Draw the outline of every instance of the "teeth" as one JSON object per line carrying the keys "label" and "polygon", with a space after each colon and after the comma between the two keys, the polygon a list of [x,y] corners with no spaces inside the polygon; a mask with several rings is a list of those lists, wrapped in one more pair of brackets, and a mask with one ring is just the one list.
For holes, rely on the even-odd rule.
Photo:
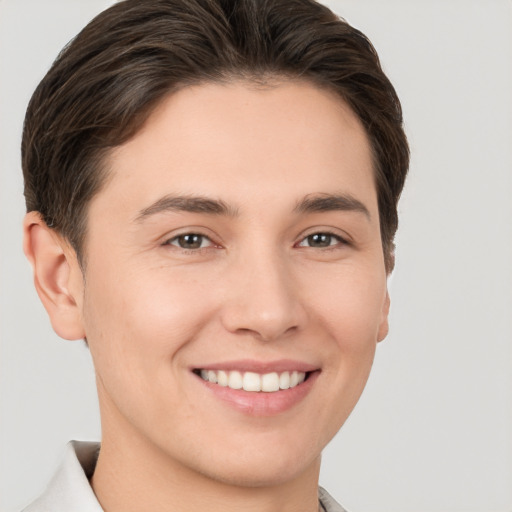
{"label": "teeth", "polygon": [[275,372],[264,374],[260,374],[252,372],[227,371],[203,370],[198,372],[203,380],[225,387],[237,390],[241,389],[251,392],[274,392],[287,389],[292,388],[304,382],[306,376],[305,372],[296,371],[279,373]]}
{"label": "teeth", "polygon": [[260,376],[256,373],[250,372],[245,372],[243,378],[243,389],[246,391],[251,391],[256,392],[261,391],[261,380]]}
{"label": "teeth", "polygon": [[228,387],[235,390],[240,389],[243,387],[243,382],[241,373],[237,371],[230,371],[228,375]]}
{"label": "teeth", "polygon": [[262,391],[267,392],[274,392],[279,390],[280,388],[279,382],[279,378],[278,374],[274,372],[274,373],[265,374],[261,376],[261,387]]}
{"label": "teeth", "polygon": [[224,387],[228,386],[229,379],[228,374],[224,371],[219,371],[217,374],[217,383],[222,386]]}
{"label": "teeth", "polygon": [[285,390],[283,389],[288,389],[290,386],[290,376],[289,372],[283,372],[279,377],[279,388]]}

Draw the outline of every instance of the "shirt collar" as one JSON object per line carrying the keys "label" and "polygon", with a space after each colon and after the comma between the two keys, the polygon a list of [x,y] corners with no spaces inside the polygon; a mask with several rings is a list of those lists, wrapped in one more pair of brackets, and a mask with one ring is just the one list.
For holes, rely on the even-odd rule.
{"label": "shirt collar", "polygon": [[62,463],[43,494],[22,512],[43,512],[47,511],[60,512],[103,512],[101,507],[89,483],[88,479],[93,473],[100,447],[99,443],[71,441],[66,445],[64,457]]}

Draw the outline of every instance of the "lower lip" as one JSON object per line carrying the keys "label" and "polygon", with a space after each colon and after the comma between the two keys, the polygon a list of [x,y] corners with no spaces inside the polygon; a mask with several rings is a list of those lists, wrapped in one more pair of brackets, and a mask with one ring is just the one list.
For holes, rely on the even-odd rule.
{"label": "lower lip", "polygon": [[302,383],[292,388],[287,389],[274,392],[250,392],[242,390],[236,390],[208,382],[198,376],[197,377],[212,394],[232,407],[246,414],[256,416],[273,416],[284,412],[299,404],[308,394],[312,388],[320,372],[316,371],[309,373],[307,380]]}

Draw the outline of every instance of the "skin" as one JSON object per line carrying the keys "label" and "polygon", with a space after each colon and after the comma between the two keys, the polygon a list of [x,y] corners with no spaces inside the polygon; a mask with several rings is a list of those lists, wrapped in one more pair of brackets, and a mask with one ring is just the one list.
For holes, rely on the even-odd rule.
{"label": "skin", "polygon": [[[373,361],[376,344],[386,336],[389,303],[370,148],[363,127],[348,107],[332,93],[303,82],[280,82],[264,88],[236,82],[188,87],[166,98],[135,137],[112,152],[107,163],[112,177],[92,201],[89,208],[85,275],[79,267],[74,251],[33,212],[25,219],[25,251],[34,267],[36,286],[57,333],[67,339],[87,338],[95,366],[102,421],[102,449],[91,485],[106,511],[202,510],[316,511],[320,453],[349,416],[364,387]],[[308,393],[295,405],[277,414],[260,414],[257,409],[243,410],[219,399],[191,369],[245,359],[265,363],[284,359],[306,363],[317,369]],[[168,196],[199,196],[224,203],[226,214],[184,211],[174,208],[156,212]],[[298,202],[328,194],[351,198],[367,211],[349,206],[321,211],[297,210]],[[181,248],[179,235],[202,234],[201,248]],[[318,245],[309,235],[332,232]]]}

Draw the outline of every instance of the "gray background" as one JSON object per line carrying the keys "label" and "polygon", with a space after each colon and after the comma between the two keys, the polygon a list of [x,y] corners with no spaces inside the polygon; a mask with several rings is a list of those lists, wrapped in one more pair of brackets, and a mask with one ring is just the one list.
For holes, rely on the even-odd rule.
{"label": "gray background", "polygon": [[[325,453],[321,483],[352,512],[512,511],[512,18],[512,2],[504,0],[334,0],[327,3],[371,38],[402,100],[413,155],[410,178],[400,206],[397,267],[390,283],[392,302],[390,337],[379,346],[372,376],[356,410]],[[59,340],[53,332],[32,286],[30,270],[21,252],[22,190],[19,148],[22,121],[28,98],[60,49],[91,17],[111,3],[107,0],[0,0],[0,510],[7,512],[17,511],[40,492],[58,463],[67,439],[99,439],[99,425],[92,367],[84,343]]]}

